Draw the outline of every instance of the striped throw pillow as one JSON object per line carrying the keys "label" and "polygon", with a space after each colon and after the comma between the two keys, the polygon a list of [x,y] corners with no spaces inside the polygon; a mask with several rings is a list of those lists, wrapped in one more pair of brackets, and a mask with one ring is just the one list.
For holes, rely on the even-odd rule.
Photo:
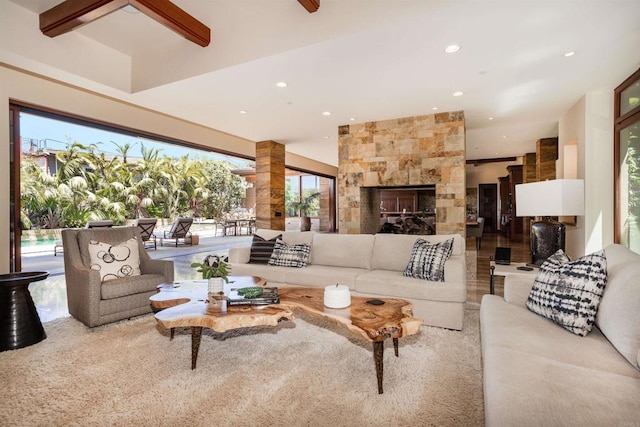
{"label": "striped throw pillow", "polygon": [[249,263],[264,264],[268,264],[272,254],[276,240],[283,236],[279,235],[270,240],[266,240],[259,236],[254,234],[253,237],[251,248]]}

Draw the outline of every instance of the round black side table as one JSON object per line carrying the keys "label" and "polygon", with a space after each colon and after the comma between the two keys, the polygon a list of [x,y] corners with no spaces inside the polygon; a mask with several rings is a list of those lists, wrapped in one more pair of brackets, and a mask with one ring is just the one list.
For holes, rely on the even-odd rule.
{"label": "round black side table", "polygon": [[48,277],[49,272],[21,272],[0,275],[0,351],[12,350],[26,347],[46,339],[46,334],[43,327],[28,289],[30,283],[42,280]]}

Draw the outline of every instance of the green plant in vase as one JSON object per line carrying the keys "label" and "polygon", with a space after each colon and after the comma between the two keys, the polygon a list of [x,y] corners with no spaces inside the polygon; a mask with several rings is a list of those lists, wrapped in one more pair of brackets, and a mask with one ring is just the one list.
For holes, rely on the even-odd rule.
{"label": "green plant in vase", "polygon": [[228,276],[230,271],[230,267],[228,264],[228,258],[217,255],[208,255],[202,263],[192,263],[191,267],[197,269],[197,272],[202,273],[203,279],[208,279],[208,290],[210,293],[219,294],[223,293],[223,282],[228,283],[229,281]]}

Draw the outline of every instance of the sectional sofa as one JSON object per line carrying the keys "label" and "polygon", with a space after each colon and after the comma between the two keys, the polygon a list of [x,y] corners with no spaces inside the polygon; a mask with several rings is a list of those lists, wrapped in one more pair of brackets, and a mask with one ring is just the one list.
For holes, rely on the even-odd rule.
{"label": "sectional sofa", "polygon": [[506,276],[504,298],[493,295],[484,295],[481,304],[481,329],[484,382],[485,416],[487,426],[639,426],[640,420],[640,256],[615,243],[605,248],[607,279],[595,320],[595,326],[587,336],[574,335],[551,321],[528,310],[524,305],[535,279],[522,276]]}
{"label": "sectional sofa", "polygon": [[[254,263],[249,263],[251,247],[231,248],[229,252],[232,275],[254,275],[264,277],[270,285],[279,286],[289,285],[322,287],[336,284],[347,285],[354,295],[364,295],[407,299],[413,303],[415,316],[423,319],[425,325],[461,330],[463,325],[466,285],[465,240],[459,235],[431,235],[425,236],[386,234],[328,234],[312,232],[285,232],[272,230],[258,229],[255,233],[265,239],[272,239],[280,234],[286,244],[310,244],[310,265],[301,268],[285,267]],[[436,244],[454,238],[451,255],[445,264],[444,281],[431,281],[402,276],[410,259],[413,246],[418,237]]]}

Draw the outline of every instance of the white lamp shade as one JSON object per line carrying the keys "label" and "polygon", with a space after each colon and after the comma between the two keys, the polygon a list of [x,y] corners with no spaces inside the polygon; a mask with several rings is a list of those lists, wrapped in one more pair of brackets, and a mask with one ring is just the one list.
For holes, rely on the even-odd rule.
{"label": "white lamp shade", "polygon": [[516,216],[576,216],[584,214],[584,181],[580,179],[558,179],[532,183],[515,185],[516,195]]}

